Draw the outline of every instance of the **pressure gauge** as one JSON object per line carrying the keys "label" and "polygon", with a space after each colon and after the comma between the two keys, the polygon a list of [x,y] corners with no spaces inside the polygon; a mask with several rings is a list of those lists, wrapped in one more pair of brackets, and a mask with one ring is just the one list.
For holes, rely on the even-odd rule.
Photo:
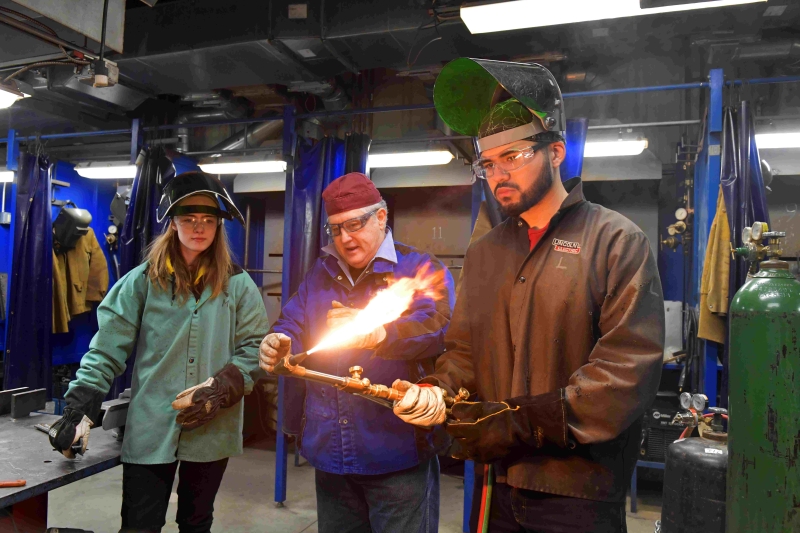
{"label": "pressure gauge", "polygon": [[764,225],[762,222],[754,222],[751,229],[752,235],[752,239],[757,242],[762,240],[762,237],[764,230],[765,223]]}
{"label": "pressure gauge", "polygon": [[114,225],[110,225],[108,228],[108,233],[113,235],[117,233],[117,227]]}
{"label": "pressure gauge", "polygon": [[688,215],[687,209],[683,208],[678,208],[675,213],[675,216],[677,220],[682,221],[686,219]]}
{"label": "pressure gauge", "polygon": [[745,244],[751,242],[752,238],[752,228],[748,227],[744,227],[742,231],[742,243]]}
{"label": "pressure gauge", "polygon": [[700,394],[696,394],[692,396],[692,406],[696,411],[701,412],[705,410],[708,400],[707,396]]}
{"label": "pressure gauge", "polygon": [[679,399],[681,407],[686,410],[690,409],[692,404],[692,397],[690,393],[689,392],[685,392],[681,394]]}

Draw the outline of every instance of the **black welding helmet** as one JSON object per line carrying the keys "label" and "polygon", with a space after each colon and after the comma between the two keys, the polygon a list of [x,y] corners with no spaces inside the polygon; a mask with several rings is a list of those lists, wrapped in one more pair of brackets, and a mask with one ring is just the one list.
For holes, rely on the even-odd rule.
{"label": "black welding helmet", "polygon": [[460,134],[478,137],[478,150],[482,151],[518,140],[529,138],[544,141],[563,140],[566,123],[561,92],[556,80],[549,70],[540,65],[467,58],[459,58],[447,64],[436,79],[434,90],[434,101],[437,112],[449,127]]}
{"label": "black welding helmet", "polygon": [[[160,223],[168,217],[192,213],[203,213],[210,214],[230,220],[236,219],[243,225],[245,224],[243,216],[235,205],[232,199],[220,180],[213,176],[199,171],[192,171],[177,175],[164,186],[157,212],[157,221]],[[177,206],[182,200],[194,194],[206,194],[216,199],[225,208],[205,206]]]}

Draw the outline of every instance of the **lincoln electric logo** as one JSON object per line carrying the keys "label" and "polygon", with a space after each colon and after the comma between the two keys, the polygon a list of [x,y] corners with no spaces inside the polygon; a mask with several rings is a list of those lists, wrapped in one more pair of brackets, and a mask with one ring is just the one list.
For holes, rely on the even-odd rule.
{"label": "lincoln electric logo", "polygon": [[553,239],[553,244],[555,251],[560,252],[571,254],[579,254],[581,249],[580,244],[581,243],[571,242],[559,239]]}

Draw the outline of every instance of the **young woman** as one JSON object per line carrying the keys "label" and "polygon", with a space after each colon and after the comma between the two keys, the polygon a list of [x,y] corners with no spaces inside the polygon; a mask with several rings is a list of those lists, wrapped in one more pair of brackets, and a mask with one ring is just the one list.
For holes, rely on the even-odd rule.
{"label": "young woman", "polygon": [[258,346],[269,325],[260,292],[248,274],[233,263],[221,219],[244,221],[223,186],[216,178],[196,171],[176,176],[165,186],[158,214],[159,221],[171,218],[163,234],[152,243],[145,262],[117,281],[98,308],[98,330],[68,391],[64,415],[50,430],[50,443],[69,459],[86,450],[89,431],[114,378],[124,372],[127,359],[136,346],[136,353],[129,408],[122,450],[123,474],[122,532],[162,530],[176,470],[180,467],[177,520],[181,533],[210,532],[214,500],[229,458],[242,452],[242,396],[250,392],[258,372]]}

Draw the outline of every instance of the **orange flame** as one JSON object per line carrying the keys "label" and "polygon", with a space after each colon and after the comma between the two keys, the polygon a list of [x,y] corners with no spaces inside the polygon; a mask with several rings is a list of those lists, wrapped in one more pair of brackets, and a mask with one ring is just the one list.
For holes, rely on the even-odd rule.
{"label": "orange flame", "polygon": [[400,278],[391,282],[388,287],[374,296],[363,310],[359,311],[353,320],[343,326],[330,331],[314,348],[307,350],[309,354],[322,350],[334,348],[357,336],[368,334],[377,328],[394,321],[401,317],[410,307],[416,297],[426,297],[437,300],[442,298],[446,289],[444,285],[444,269],[440,269],[431,273],[433,267],[429,264],[418,271],[415,277]]}

